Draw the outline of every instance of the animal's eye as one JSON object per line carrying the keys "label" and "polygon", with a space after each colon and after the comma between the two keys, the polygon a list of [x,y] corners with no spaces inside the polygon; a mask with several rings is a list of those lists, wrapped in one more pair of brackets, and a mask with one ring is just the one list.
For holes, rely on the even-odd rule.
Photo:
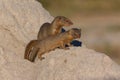
{"label": "animal's eye", "polygon": [[62,17],[59,17],[59,21],[61,18]]}
{"label": "animal's eye", "polygon": [[67,19],[66,22],[69,22]]}

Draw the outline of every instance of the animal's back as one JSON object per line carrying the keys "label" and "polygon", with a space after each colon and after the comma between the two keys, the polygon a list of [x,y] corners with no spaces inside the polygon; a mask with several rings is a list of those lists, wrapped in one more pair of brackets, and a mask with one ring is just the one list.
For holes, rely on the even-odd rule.
{"label": "animal's back", "polygon": [[45,38],[46,37],[48,37],[48,34],[50,30],[50,23],[44,23],[41,27],[38,33],[38,37],[37,35],[38,40],[41,40]]}

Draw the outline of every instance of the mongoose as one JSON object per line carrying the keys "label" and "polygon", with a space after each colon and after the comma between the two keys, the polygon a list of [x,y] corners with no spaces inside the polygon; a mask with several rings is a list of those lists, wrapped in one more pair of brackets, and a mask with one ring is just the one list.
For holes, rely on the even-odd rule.
{"label": "mongoose", "polygon": [[47,37],[52,35],[56,35],[61,32],[63,26],[68,26],[73,25],[73,22],[69,19],[63,16],[59,16],[55,17],[55,19],[51,22],[53,23],[44,23],[41,27],[38,33],[37,39],[40,40],[41,40]]}
{"label": "mongoose", "polygon": [[36,55],[38,55],[38,58],[41,60],[45,58],[41,56],[44,54],[45,54],[45,53],[55,49],[56,48],[61,46],[63,49],[66,49],[65,44],[69,44],[70,46],[70,42],[74,39],[82,37],[81,36],[81,29],[73,28],[65,32],[57,34],[58,35],[52,36],[48,36],[50,37],[43,39],[45,40],[35,40],[29,41],[31,42],[27,45],[25,53],[25,59],[27,59],[32,62],[34,62]]}

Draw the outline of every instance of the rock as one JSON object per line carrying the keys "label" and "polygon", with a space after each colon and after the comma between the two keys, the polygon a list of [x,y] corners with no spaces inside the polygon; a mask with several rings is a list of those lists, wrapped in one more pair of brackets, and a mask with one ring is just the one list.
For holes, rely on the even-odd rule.
{"label": "rock", "polygon": [[93,50],[85,48],[79,47],[73,47],[69,49],[71,50],[63,50],[57,49],[54,51],[50,52],[50,54],[46,54],[45,56],[45,60],[43,61],[39,61],[39,66],[40,68],[38,72],[40,72],[39,76],[38,76],[37,80],[48,80],[46,79],[53,80],[119,80],[120,78],[120,69],[119,65],[118,65],[112,61],[109,57],[102,53],[96,52]]}
{"label": "rock", "polygon": [[21,54],[21,52],[23,56],[24,52],[24,48],[25,46],[30,40],[35,39],[36,39],[37,34],[41,25],[45,22],[52,22],[50,21],[54,18],[52,17],[51,17],[49,13],[41,6],[41,4],[34,0],[0,0],[0,43],[1,41],[0,46],[1,46],[6,49],[14,52],[17,54]]}
{"label": "rock", "polygon": [[45,58],[42,62],[38,59],[36,59],[35,63],[32,63],[27,60],[24,59],[24,53],[25,47],[28,42],[33,39],[36,39],[37,34],[41,25],[45,22],[51,22],[54,18],[42,7],[40,3],[34,0],[0,0],[0,62],[0,80],[51,80],[120,80],[120,67],[107,56],[106,55],[102,53],[96,52],[94,50],[88,49],[85,47],[72,47],[68,50],[57,49],[53,51],[49,52],[49,54],[44,54]]}

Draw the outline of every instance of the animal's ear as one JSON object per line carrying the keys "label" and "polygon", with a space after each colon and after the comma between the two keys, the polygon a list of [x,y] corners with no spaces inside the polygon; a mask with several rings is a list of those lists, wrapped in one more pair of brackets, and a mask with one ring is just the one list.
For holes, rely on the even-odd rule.
{"label": "animal's ear", "polygon": [[60,20],[61,18],[61,16],[56,16],[56,19]]}
{"label": "animal's ear", "polygon": [[61,20],[63,18],[59,17],[58,16],[58,20]]}

